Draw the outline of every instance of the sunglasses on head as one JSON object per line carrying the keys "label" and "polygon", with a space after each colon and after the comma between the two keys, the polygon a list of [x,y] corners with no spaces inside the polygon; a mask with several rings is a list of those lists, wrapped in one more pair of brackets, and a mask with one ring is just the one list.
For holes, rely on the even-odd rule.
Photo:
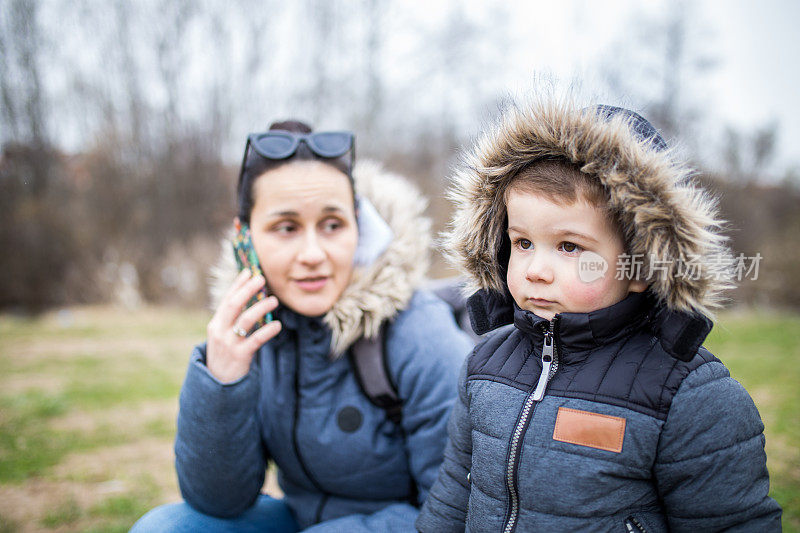
{"label": "sunglasses on head", "polygon": [[301,142],[306,144],[313,154],[326,159],[334,159],[350,153],[349,169],[346,173],[352,178],[350,173],[355,159],[354,134],[348,131],[316,132],[308,134],[303,134],[280,130],[272,130],[262,133],[255,133],[248,135],[239,176],[239,188],[241,188],[248,154],[251,147],[258,154],[266,159],[275,160],[287,159],[295,154]]}
{"label": "sunglasses on head", "polygon": [[345,131],[323,132],[316,132],[308,134],[301,134],[279,130],[273,130],[268,132],[251,134],[248,137],[248,147],[252,147],[259,155],[268,159],[281,160],[293,156],[301,143],[305,143],[315,155],[325,158],[336,158],[344,155],[353,149],[354,143],[354,133]]}

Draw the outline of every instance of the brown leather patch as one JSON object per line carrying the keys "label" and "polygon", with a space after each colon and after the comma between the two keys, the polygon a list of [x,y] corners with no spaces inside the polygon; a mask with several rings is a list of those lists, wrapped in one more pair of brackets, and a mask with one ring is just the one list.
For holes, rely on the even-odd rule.
{"label": "brown leather patch", "polygon": [[606,415],[568,408],[560,407],[558,411],[553,438],[555,440],[620,453],[622,448],[626,423],[625,418]]}

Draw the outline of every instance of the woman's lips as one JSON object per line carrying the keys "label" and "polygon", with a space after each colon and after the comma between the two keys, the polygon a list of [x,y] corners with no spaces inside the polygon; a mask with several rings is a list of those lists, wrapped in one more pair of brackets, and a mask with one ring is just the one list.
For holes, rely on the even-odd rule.
{"label": "woman's lips", "polygon": [[310,277],[306,278],[296,279],[295,282],[300,289],[309,292],[316,292],[322,290],[328,282],[329,277],[325,276],[321,276],[317,277]]}

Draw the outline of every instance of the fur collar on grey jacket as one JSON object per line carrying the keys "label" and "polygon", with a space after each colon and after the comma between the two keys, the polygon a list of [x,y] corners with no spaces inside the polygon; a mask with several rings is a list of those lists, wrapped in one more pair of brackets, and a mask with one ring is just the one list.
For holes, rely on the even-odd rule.
{"label": "fur collar on grey jacket", "polygon": [[[356,265],[350,283],[333,307],[323,318],[332,333],[331,356],[338,357],[360,337],[375,338],[383,322],[392,318],[407,306],[415,290],[421,283],[427,272],[429,261],[428,251],[430,246],[430,220],[422,216],[427,203],[416,187],[402,177],[386,171],[375,162],[363,161],[356,165],[353,174],[357,196],[368,200],[391,231],[391,241],[375,244],[374,239],[363,238],[368,233],[381,233],[375,228],[364,227],[379,221],[368,219],[359,212],[359,247],[355,257],[369,257],[368,263]],[[237,272],[229,238],[223,241],[218,263],[211,269],[211,304],[216,308],[223,294],[230,286]],[[364,246],[371,246],[373,250],[364,250]]]}
{"label": "fur collar on grey jacket", "polygon": [[[629,254],[642,257],[642,275],[649,273],[651,257],[658,260],[658,266],[669,265],[665,272],[654,268],[656,275],[648,279],[650,292],[670,310],[711,316],[712,310],[721,304],[721,291],[730,287],[730,255],[726,248],[726,238],[720,235],[721,222],[717,217],[715,203],[692,183],[690,170],[675,162],[673,150],[664,150],[662,139],[644,138],[634,131],[639,125],[626,113],[612,114],[610,118],[596,107],[583,108],[568,98],[560,100],[551,96],[510,104],[493,128],[487,130],[463,157],[463,163],[452,179],[451,198],[457,206],[451,229],[445,237],[444,245],[451,261],[471,278],[470,291],[482,289],[502,294],[506,291],[505,267],[497,257],[506,233],[505,189],[518,171],[536,160],[558,157],[579,165],[582,171],[597,178],[608,192],[610,209],[619,219]],[[689,260],[693,269],[690,275],[682,275],[680,268],[689,268]]]}

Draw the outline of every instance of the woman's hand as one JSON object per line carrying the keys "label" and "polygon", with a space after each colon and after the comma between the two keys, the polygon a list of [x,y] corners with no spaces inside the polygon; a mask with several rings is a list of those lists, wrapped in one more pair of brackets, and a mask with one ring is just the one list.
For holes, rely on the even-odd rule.
{"label": "woman's hand", "polygon": [[263,317],[277,307],[279,301],[274,296],[270,296],[256,303],[242,312],[243,306],[264,286],[265,280],[261,275],[251,278],[249,270],[243,270],[226,293],[207,327],[206,365],[213,376],[223,383],[233,382],[248,373],[253,356],[262,345],[278,334],[281,328],[280,322],[273,320],[260,328],[248,336],[242,336],[241,332],[248,332]]}

